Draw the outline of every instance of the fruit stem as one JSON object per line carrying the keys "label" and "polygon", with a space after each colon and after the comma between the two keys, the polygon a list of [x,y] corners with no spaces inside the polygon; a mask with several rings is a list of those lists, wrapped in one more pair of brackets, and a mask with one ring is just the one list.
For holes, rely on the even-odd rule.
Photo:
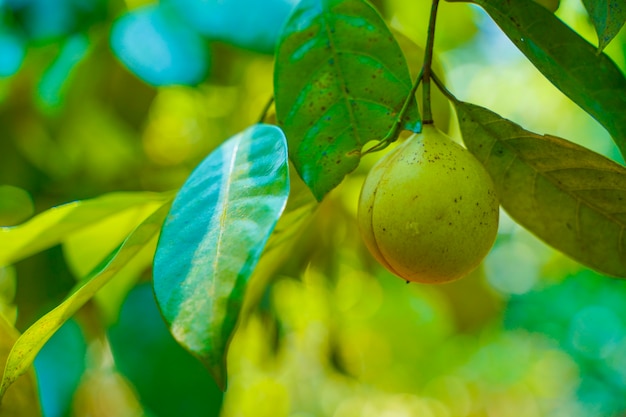
{"label": "fruit stem", "polygon": [[412,102],[414,103],[416,92],[423,78],[423,68],[422,68],[409,93],[405,100],[396,120],[394,122],[387,135],[376,144],[362,154],[366,154],[384,149],[391,143],[396,140],[400,132],[406,114]]}
{"label": "fruit stem", "polygon": [[432,3],[428,30],[423,69],[423,124],[432,124],[433,122],[431,106],[431,89],[430,80],[432,72],[432,63],[434,42],[436,21],[437,12],[439,0],[433,0]]}
{"label": "fruit stem", "polygon": [[274,101],[274,96],[271,96],[267,103],[265,105],[257,122],[257,124],[262,124],[267,116],[267,114],[272,105]]}

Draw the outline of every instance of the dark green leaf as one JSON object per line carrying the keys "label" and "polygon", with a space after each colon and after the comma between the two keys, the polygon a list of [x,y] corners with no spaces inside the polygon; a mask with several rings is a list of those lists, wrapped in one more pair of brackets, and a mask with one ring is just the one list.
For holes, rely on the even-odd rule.
{"label": "dark green leaf", "polygon": [[590,16],[598,37],[598,51],[602,51],[618,33],[626,20],[626,7],[623,0],[582,0]]}
{"label": "dark green leaf", "polygon": [[270,125],[256,125],[231,138],[214,151],[195,169],[181,189],[165,222],[154,260],[154,285],[157,301],[173,335],[179,343],[200,359],[210,371],[220,387],[224,389],[226,382],[226,356],[229,342],[239,317],[247,282],[275,225],[285,206],[289,191],[289,182],[286,140],[281,130]]}
{"label": "dark green leaf", "polygon": [[532,133],[488,110],[468,103],[456,102],[456,106],[464,141],[470,151],[484,164],[494,181],[502,206],[515,220],[547,243],[578,261],[599,271],[613,276],[626,277],[626,168],[583,147],[553,136],[543,136]]}
{"label": "dark green leaf", "polygon": [[[298,172],[319,201],[345,177],[359,165],[362,146],[368,141],[383,139],[393,125],[411,89],[411,80],[404,56],[394,38],[377,12],[367,3],[361,0],[302,0],[295,9],[287,23],[278,47],[275,74],[275,92],[277,117],[289,141],[290,156]],[[420,129],[416,104],[412,103],[408,117],[414,129]]]}
{"label": "dark green leaf", "polygon": [[28,370],[39,351],[55,332],[75,313],[90,300],[99,289],[114,278],[118,272],[122,269],[153,240],[157,238],[161,226],[169,208],[169,202],[166,202],[131,233],[121,246],[117,249],[90,274],[78,283],[70,295],[58,306],[42,317],[25,331],[17,340],[9,354],[0,387],[0,398],[17,378]]}
{"label": "dark green leaf", "polygon": [[606,54],[596,54],[596,48],[567,26],[545,8],[530,0],[473,0],[483,7],[513,42],[543,74],[549,80],[566,95],[597,120],[609,131],[620,150],[622,155],[626,156],[626,91],[626,79],[614,62]]}

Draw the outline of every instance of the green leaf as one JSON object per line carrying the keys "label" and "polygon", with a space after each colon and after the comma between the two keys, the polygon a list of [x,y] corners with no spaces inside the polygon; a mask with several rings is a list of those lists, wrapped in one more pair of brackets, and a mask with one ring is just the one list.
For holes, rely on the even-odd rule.
{"label": "green leaf", "polygon": [[605,127],[612,136],[622,154],[626,157],[626,89],[626,79],[614,62],[606,54],[596,54],[596,48],[567,26],[545,8],[530,0],[473,0],[482,6],[512,41],[543,74],[550,81],[566,95]]}
{"label": "green leaf", "polygon": [[[278,45],[274,81],[277,118],[289,141],[290,156],[298,172],[319,201],[359,165],[362,146],[367,142],[384,138],[396,120],[411,88],[411,80],[405,59],[393,36],[377,12],[363,0],[302,0],[296,7],[286,25]],[[419,131],[420,125],[416,104],[413,99],[408,114],[409,128]]]}
{"label": "green leaf", "polygon": [[[69,235],[63,243],[63,249],[64,257],[70,270],[78,279],[86,276],[120,245],[133,230],[161,206],[163,202],[155,201],[136,206],[115,214]],[[94,297],[94,301],[98,306],[104,320],[108,323],[113,323],[116,319],[123,301],[142,273],[151,266],[156,247],[156,242],[152,242],[119,272],[115,280],[100,290]]]}
{"label": "green leaf", "polygon": [[613,276],[626,277],[626,168],[585,148],[554,136],[543,136],[532,133],[488,110],[468,103],[455,102],[465,145],[485,166],[494,180],[501,204],[513,219],[550,245],[580,262],[596,270]]}
{"label": "green leaf", "polygon": [[[13,387],[2,400],[0,407],[0,416],[21,416],[38,417],[42,415],[37,387],[37,380],[32,368],[29,368],[27,373],[23,377],[18,379]],[[19,337],[19,333],[0,313],[0,364],[5,364],[8,356],[13,345]]]}
{"label": "green leaf", "polygon": [[157,301],[175,339],[184,347],[200,359],[209,370],[220,388],[224,389],[226,382],[226,357],[228,346],[239,316],[248,280],[274,227],[285,206],[289,191],[289,182],[286,138],[278,127],[267,125],[256,125],[229,139],[207,157],[194,171],[180,190],[164,225],[154,260],[154,287]]}
{"label": "green leaf", "polygon": [[626,7],[622,0],[583,0],[583,3],[589,14],[598,36],[598,52],[602,51],[618,33],[626,20]]}
{"label": "green leaf", "polygon": [[27,222],[13,227],[0,227],[0,266],[8,265],[63,242],[70,234],[99,222],[108,217],[137,206],[158,202],[163,202],[172,198],[168,192],[163,194],[144,192],[134,193],[114,193],[88,200],[78,201],[52,208],[36,216]]}
{"label": "green leaf", "polygon": [[6,365],[0,387],[0,399],[4,394],[8,387],[21,375],[27,371],[39,351],[50,337],[80,308],[104,285],[110,281],[139,253],[157,237],[169,207],[169,201],[164,203],[154,213],[132,232],[119,248],[110,255],[103,263],[76,285],[70,295],[58,306],[41,318],[26,330],[18,339],[11,350]]}

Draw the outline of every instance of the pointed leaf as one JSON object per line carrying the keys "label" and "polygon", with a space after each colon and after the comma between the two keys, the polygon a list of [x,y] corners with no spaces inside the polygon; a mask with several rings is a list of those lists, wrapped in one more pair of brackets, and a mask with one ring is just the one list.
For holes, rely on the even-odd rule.
{"label": "pointed leaf", "polygon": [[166,202],[138,227],[133,232],[116,251],[88,276],[78,283],[72,292],[61,304],[38,320],[21,335],[13,347],[9,355],[0,386],[0,399],[4,394],[8,387],[21,375],[27,371],[39,351],[54,333],[104,285],[112,279],[139,253],[157,237],[161,226],[169,208],[169,202]]}
{"label": "pointed leaf", "polygon": [[147,204],[168,201],[171,197],[170,193],[162,193],[139,192],[137,193],[114,193],[88,200],[78,201],[52,208],[36,216],[27,222],[13,227],[0,227],[0,266],[11,264],[62,242],[72,233],[99,222],[108,217],[134,207]]}
{"label": "pointed leaf", "polygon": [[[363,0],[302,0],[296,7],[286,25],[278,46],[275,73],[275,93],[277,118],[289,141],[290,156],[299,174],[319,201],[342,181],[343,177],[355,169],[359,163],[362,146],[369,141],[383,139],[393,125],[411,89],[411,81],[406,62],[396,41],[377,12]],[[407,116],[412,128],[419,130],[419,117],[414,100]]]}
{"label": "pointed leaf", "polygon": [[532,133],[488,110],[468,103],[457,102],[456,106],[464,141],[468,148],[486,167],[494,181],[503,208],[519,223],[550,245],[589,267],[610,275],[626,277],[626,168],[583,147],[553,136],[543,136]]}
{"label": "pointed leaf", "polygon": [[[37,379],[31,367],[26,374],[17,380],[13,387],[2,400],[0,407],[0,416],[21,416],[38,417],[42,415],[37,386]],[[19,333],[0,313],[0,364],[4,365],[10,352],[11,348],[19,337]]]}
{"label": "pointed leaf", "polygon": [[231,138],[214,151],[195,169],[181,189],[165,222],[154,260],[154,287],[157,300],[171,332],[178,342],[201,360],[212,374],[219,386],[224,389],[226,382],[226,355],[229,342],[235,328],[242,304],[247,282],[275,225],[285,206],[289,191],[286,139],[279,128],[268,125],[256,125]]}
{"label": "pointed leaf", "polygon": [[583,0],[583,3],[589,14],[598,36],[598,52],[602,51],[618,33],[626,20],[626,6],[622,0]]}
{"label": "pointed leaf", "polygon": [[614,62],[606,54],[596,54],[596,48],[567,26],[545,8],[531,0],[474,0],[474,3],[481,5],[512,41],[541,72],[549,80],[559,89],[606,128],[621,151],[622,155],[626,156],[626,84],[626,79]]}

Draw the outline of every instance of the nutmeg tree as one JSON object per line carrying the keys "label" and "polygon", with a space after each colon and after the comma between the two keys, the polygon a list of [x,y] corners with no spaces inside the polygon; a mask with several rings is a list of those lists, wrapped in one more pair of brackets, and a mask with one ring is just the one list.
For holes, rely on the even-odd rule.
{"label": "nutmeg tree", "polygon": [[[123,214],[131,226],[84,275],[65,300],[30,326],[11,346],[0,387],[0,399],[29,368],[40,349],[65,322],[116,277],[151,264],[154,294],[166,325],[177,342],[202,362],[222,390],[228,389],[227,354],[237,326],[261,300],[277,270],[288,262],[290,250],[321,203],[359,167],[363,156],[380,156],[363,187],[359,217],[362,237],[375,259],[396,275],[409,281],[437,283],[458,279],[472,271],[488,253],[497,233],[499,206],[519,225],[552,247],[585,266],[610,277],[626,278],[626,169],[621,163],[560,137],[532,132],[487,108],[458,99],[434,57],[436,33],[447,28],[437,24],[439,0],[433,0],[424,47],[420,47],[390,26],[367,0],[301,0],[293,5],[285,0],[275,0],[276,8],[252,1],[239,8],[235,2],[207,13],[197,13],[198,2],[167,1],[131,11],[117,19],[111,30],[110,47],[122,63],[150,85],[199,84],[206,77],[211,58],[204,47],[207,38],[257,52],[274,54],[273,93],[264,108],[258,107],[259,120],[220,144],[203,159],[175,192],[115,193],[55,207],[21,224],[0,229],[0,266],[6,266],[58,244],[80,247],[76,235],[107,218]],[[553,14],[559,3],[541,4],[532,0],[474,0],[544,77],[607,130],[623,157],[626,153],[626,77],[604,50],[618,33],[626,19],[626,7],[614,0],[584,1],[598,38],[593,45]],[[435,99],[453,107],[460,132],[460,145],[448,137],[449,123],[432,107]],[[232,22],[253,21],[255,14],[270,15],[272,24],[250,26],[250,32],[232,30]],[[136,35],[148,26],[156,34],[153,45],[144,46]]]}

